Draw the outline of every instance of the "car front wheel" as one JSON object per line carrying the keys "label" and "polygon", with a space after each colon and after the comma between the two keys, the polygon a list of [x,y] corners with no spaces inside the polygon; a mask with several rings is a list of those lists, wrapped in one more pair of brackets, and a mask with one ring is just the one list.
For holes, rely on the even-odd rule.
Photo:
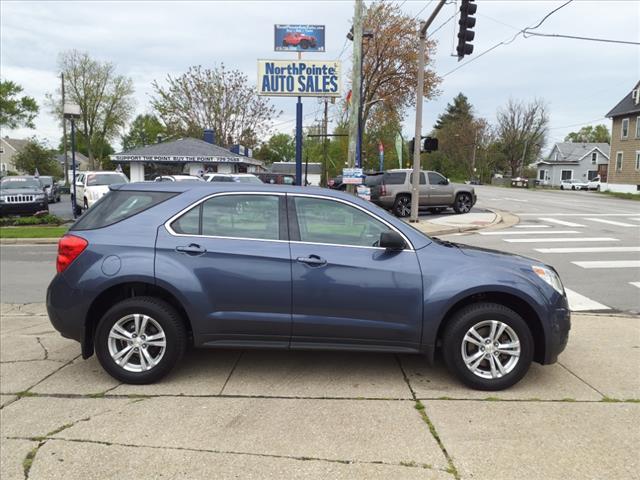
{"label": "car front wheel", "polygon": [[163,377],[179,362],[186,348],[186,331],[180,316],[172,306],[161,300],[151,297],[134,297],[120,302],[107,311],[99,323],[94,340],[96,354],[103,368],[113,377],[122,382],[132,384],[146,384],[155,382]]}
{"label": "car front wheel", "polygon": [[459,193],[456,197],[453,208],[457,214],[467,213],[471,210],[472,206],[472,199],[470,194],[466,193]]}
{"label": "car front wheel", "polygon": [[443,351],[445,362],[449,370],[468,386],[475,389],[492,391],[505,389],[513,385],[523,378],[529,368],[533,358],[533,339],[530,329],[522,317],[512,310],[502,305],[493,303],[471,304],[457,312],[447,325],[443,338]]}

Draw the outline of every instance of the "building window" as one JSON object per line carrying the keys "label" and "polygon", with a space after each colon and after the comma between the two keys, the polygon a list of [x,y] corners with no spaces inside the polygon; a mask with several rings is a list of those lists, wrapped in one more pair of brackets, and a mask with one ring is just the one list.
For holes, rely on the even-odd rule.
{"label": "building window", "polygon": [[540,181],[544,181],[545,180],[545,176],[546,172],[545,170],[541,169],[538,174],[538,178]]}
{"label": "building window", "polygon": [[596,177],[598,176],[598,172],[595,170],[589,170],[587,173],[588,180],[590,181]]}
{"label": "building window", "polygon": [[561,180],[571,180],[573,177],[573,170],[562,170],[561,173]]}
{"label": "building window", "polygon": [[623,152],[617,152],[616,155],[616,171],[619,172],[622,170],[623,160]]}
{"label": "building window", "polygon": [[7,163],[0,163],[0,172],[7,172]]}
{"label": "building window", "polygon": [[560,152],[556,151],[554,156],[554,160],[557,161],[559,160],[559,153]]}
{"label": "building window", "polygon": [[636,138],[640,138],[640,116],[636,118]]}
{"label": "building window", "polygon": [[597,152],[593,152],[591,156],[591,161],[592,165],[596,165],[597,161]]}
{"label": "building window", "polygon": [[640,170],[640,151],[636,151],[635,154],[635,168],[636,170]]}
{"label": "building window", "polygon": [[621,131],[621,138],[624,139],[628,138],[629,122],[629,120],[630,119],[626,118],[622,120]]}

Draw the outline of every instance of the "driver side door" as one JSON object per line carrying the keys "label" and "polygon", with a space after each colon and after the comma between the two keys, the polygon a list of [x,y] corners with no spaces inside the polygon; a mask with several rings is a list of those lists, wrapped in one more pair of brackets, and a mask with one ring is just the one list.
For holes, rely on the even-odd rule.
{"label": "driver side door", "polygon": [[429,190],[429,196],[428,205],[451,205],[454,200],[454,188],[444,176],[435,172],[428,172]]}
{"label": "driver side door", "polygon": [[292,268],[292,329],[291,348],[361,348],[400,351],[414,351],[418,349],[422,327],[422,277],[416,254],[408,241],[405,250],[392,252],[377,246],[381,233],[396,229],[365,209],[340,199],[326,197],[288,194],[288,211]]}

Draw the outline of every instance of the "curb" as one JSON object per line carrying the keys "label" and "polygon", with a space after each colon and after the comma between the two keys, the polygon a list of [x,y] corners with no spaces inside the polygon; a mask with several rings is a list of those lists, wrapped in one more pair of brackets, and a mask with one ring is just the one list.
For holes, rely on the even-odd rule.
{"label": "curb", "polygon": [[480,230],[489,229],[496,230],[510,227],[518,223],[520,219],[516,216],[507,212],[487,208],[486,210],[490,211],[496,215],[495,219],[490,224],[484,225],[475,225],[451,227],[443,227],[441,225],[432,223],[428,221],[421,222],[424,226],[425,224],[436,227],[441,227],[443,228],[437,228],[431,231],[422,230],[422,229],[418,227],[422,232],[430,236],[447,235],[457,233],[468,233]]}
{"label": "curb", "polygon": [[60,238],[0,238],[0,245],[57,245]]}

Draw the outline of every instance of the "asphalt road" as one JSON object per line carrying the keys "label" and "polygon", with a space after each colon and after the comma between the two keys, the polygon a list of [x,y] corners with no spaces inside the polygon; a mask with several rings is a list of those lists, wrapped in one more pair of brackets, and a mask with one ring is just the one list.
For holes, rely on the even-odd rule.
{"label": "asphalt road", "polygon": [[[599,194],[586,192],[536,191],[480,186],[476,188],[478,196],[477,210],[491,208],[510,212],[520,217],[520,223],[512,228],[491,232],[451,235],[448,239],[467,244],[511,252],[538,259],[555,267],[559,272],[566,287],[570,292],[575,310],[583,311],[619,311],[640,314],[640,202],[605,197]],[[44,302],[46,287],[55,273],[56,246],[21,246],[3,245],[0,251],[0,301],[16,303]],[[68,206],[67,201],[55,205],[61,207]]]}
{"label": "asphalt road", "polygon": [[609,197],[593,192],[526,190],[479,186],[476,190],[479,199],[476,206],[480,208],[491,208],[510,212],[520,217],[520,223],[509,229],[447,236],[449,240],[476,246],[506,251],[538,259],[556,268],[569,292],[574,309],[585,311],[611,310],[639,314],[640,310],[640,202]]}

